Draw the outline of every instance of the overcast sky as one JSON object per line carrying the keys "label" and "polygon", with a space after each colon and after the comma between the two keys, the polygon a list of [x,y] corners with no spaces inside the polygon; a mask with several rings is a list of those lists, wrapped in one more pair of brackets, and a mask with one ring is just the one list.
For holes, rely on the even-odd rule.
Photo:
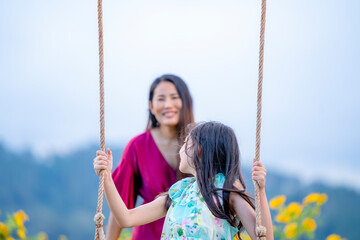
{"label": "overcast sky", "polygon": [[[246,0],[215,1],[211,0],[146,0],[123,1],[107,0],[103,2],[104,28],[106,116],[106,140],[108,145],[120,145],[144,130],[146,121],[148,88],[153,79],[164,73],[172,73],[180,76],[187,82],[193,96],[196,121],[217,120],[226,123],[235,129],[239,140],[244,163],[249,164],[254,153],[255,135],[257,79],[260,18],[260,1]],[[268,0],[265,52],[263,98],[263,118],[261,159],[269,168],[309,180],[319,179],[332,184],[350,185],[360,189],[360,99],[359,95],[360,85],[359,69],[360,41],[360,2],[356,0],[301,0]],[[68,152],[90,143],[97,143],[99,138],[97,1],[79,0],[46,1],[42,0],[0,0],[0,112],[0,141],[14,150],[30,149],[39,156]]]}

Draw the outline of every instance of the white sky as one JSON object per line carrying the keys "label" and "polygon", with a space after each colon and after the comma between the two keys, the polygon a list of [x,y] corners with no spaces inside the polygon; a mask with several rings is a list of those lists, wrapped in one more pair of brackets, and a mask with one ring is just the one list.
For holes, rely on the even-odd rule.
{"label": "white sky", "polygon": [[[254,153],[258,56],[260,13],[260,1],[166,0],[146,0],[123,1],[106,0],[103,4],[104,26],[106,107],[106,136],[108,145],[124,144],[133,136],[143,131],[146,121],[148,88],[153,79],[164,73],[173,73],[182,77],[188,84],[194,99],[196,121],[217,120],[232,126],[238,135],[244,162],[248,163]],[[267,16],[263,100],[262,161],[271,168],[309,180],[318,179],[335,184],[345,184],[360,188],[360,126],[360,82],[359,71],[360,39],[359,17],[360,2],[356,0],[324,0],[312,1],[278,0],[268,1]],[[96,1],[1,0],[0,5],[0,112],[0,141],[15,150],[29,148],[40,156],[71,151],[80,146],[98,141],[99,127],[97,6]]]}

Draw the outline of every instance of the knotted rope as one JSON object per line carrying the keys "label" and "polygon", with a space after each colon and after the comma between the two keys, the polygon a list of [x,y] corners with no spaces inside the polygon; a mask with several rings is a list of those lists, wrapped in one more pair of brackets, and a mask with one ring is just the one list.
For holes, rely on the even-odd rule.
{"label": "knotted rope", "polygon": [[[256,150],[255,161],[260,161],[260,141],[261,121],[262,99],[263,66],[264,50],[265,27],[266,11],[266,0],[262,0],[261,26],[260,33],[259,67],[258,89],[257,106],[257,114],[256,137]],[[100,86],[100,146],[102,151],[105,151],[105,131],[104,108],[104,68],[103,45],[103,35],[102,12],[102,0],[98,0],[98,20],[99,42],[99,64]],[[100,171],[98,197],[97,212],[93,219],[96,223],[95,240],[105,240],[105,235],[103,229],[103,221],[105,217],[102,212],[104,185],[104,176],[103,171]],[[256,232],[258,240],[266,240],[266,228],[261,225],[260,198],[258,182],[254,182],[255,194],[256,220]]]}
{"label": "knotted rope", "polygon": [[[260,161],[260,142],[261,122],[262,96],[263,71],[264,47],[265,32],[266,10],[266,0],[262,0],[261,24],[260,33],[260,39],[259,62],[258,84],[257,107],[257,114],[256,137],[256,150],[255,161]],[[258,240],[266,240],[266,228],[261,225],[260,197],[258,182],[254,182],[255,196],[256,221],[256,234]]]}
{"label": "knotted rope", "polygon": [[[100,147],[102,151],[105,151],[105,130],[104,107],[104,68],[103,45],[103,35],[102,12],[102,0],[98,0],[98,21],[99,43],[99,60],[100,90]],[[104,186],[104,175],[103,170],[101,170],[99,176],[98,202],[97,203],[97,212],[95,216],[94,215],[94,220],[96,223],[95,240],[105,240],[105,236],[103,228],[103,221],[105,217],[102,213],[103,200]]]}

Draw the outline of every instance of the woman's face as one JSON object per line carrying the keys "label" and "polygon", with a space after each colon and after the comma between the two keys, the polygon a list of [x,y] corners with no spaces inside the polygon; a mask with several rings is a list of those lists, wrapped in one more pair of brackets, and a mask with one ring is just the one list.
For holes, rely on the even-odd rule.
{"label": "woman's face", "polygon": [[[191,174],[195,176],[196,173],[194,168],[191,166],[193,162],[193,157],[192,157],[187,154],[191,154],[193,151],[192,141],[190,137],[185,138],[185,142],[179,151],[180,158],[180,162],[179,169],[182,173]],[[186,148],[187,146],[187,150]]]}
{"label": "woman's face", "polygon": [[149,107],[151,112],[155,117],[159,124],[165,126],[175,127],[178,125],[180,117],[180,112],[182,108],[182,102],[180,97],[174,84],[167,81],[163,81],[158,84],[154,91],[153,99],[149,103]]}

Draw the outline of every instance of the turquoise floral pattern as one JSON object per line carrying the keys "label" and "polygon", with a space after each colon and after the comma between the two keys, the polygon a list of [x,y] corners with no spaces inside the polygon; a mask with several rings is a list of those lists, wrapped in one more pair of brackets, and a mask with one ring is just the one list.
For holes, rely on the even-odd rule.
{"label": "turquoise floral pattern", "polygon": [[[217,218],[214,216],[208,208],[201,194],[196,181],[194,177],[190,177],[181,180],[175,183],[169,190],[169,195],[172,200],[172,203],[167,213],[161,237],[162,240],[175,239],[179,240],[182,239],[218,239],[220,240],[233,239],[234,235],[238,232],[238,229],[231,226],[226,220]],[[215,186],[222,189],[225,179],[224,174],[217,174],[215,178]]]}

